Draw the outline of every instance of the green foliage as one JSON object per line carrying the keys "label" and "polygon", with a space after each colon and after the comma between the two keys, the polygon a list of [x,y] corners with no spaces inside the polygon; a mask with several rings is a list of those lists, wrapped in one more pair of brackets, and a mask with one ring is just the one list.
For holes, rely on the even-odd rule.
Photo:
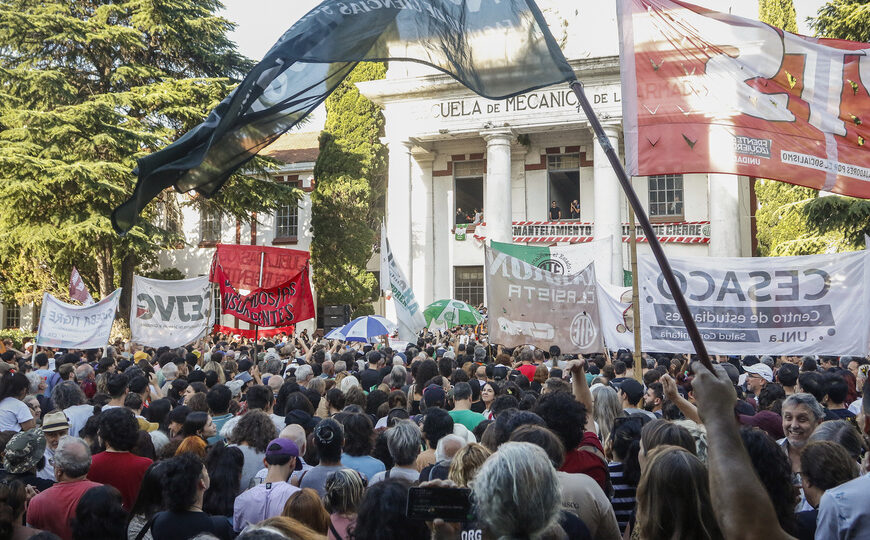
{"label": "green foliage", "polygon": [[13,343],[13,349],[22,350],[23,344],[25,339],[32,341],[34,340],[35,336],[34,332],[17,329],[8,328],[0,330],[0,340],[11,339]]}
{"label": "green foliage", "polygon": [[759,20],[792,33],[797,33],[796,14],[792,0],[759,0]]}
{"label": "green foliage", "polygon": [[[110,226],[109,213],[132,193],[136,159],[168,144],[200,122],[254,64],[240,55],[226,34],[234,25],[215,13],[223,6],[216,0],[175,0],[167,3],[144,0],[43,0],[0,0],[0,197],[8,210],[0,215],[0,275],[3,291],[23,303],[38,299],[44,290],[65,297],[71,267],[75,265],[91,291],[105,295],[123,284],[122,309],[129,304],[129,285],[136,267],[153,267],[158,249],[176,245],[184,239],[152,223],[158,205],[149,205],[142,220],[126,237],[118,237]],[[243,221],[249,221],[252,212],[268,211],[298,199],[298,191],[258,177],[237,175],[230,180],[220,196],[207,203],[198,198],[191,204],[209,204]],[[161,204],[174,203],[174,195],[163,193]],[[255,174],[266,162],[260,161],[253,164]]]}
{"label": "green foliage", "polygon": [[181,280],[187,277],[182,271],[174,267],[169,267],[163,269],[144,272],[142,275],[147,278],[161,280]]}
{"label": "green foliage", "polygon": [[385,120],[378,107],[359,93],[354,82],[385,78],[386,68],[383,63],[360,63],[326,101],[327,115],[326,125],[320,137],[320,152],[314,171],[316,185],[312,197],[312,220],[313,238],[311,246],[312,274],[320,302],[326,304],[348,303],[354,307],[355,313],[363,313],[366,305],[374,300],[373,290],[377,288],[375,277],[365,269],[378,240],[377,233],[383,212],[385,193],[386,148],[380,142]]}
{"label": "green foliage", "polygon": [[821,7],[815,18],[809,18],[810,24],[817,37],[825,37],[843,39],[861,42],[870,42],[870,0],[832,0]]}
{"label": "green foliage", "polygon": [[[817,198],[804,206],[802,211],[811,230],[821,233],[832,233],[842,235],[846,245],[859,250],[864,244],[864,234],[870,234],[870,201],[839,196]],[[820,8],[816,17],[810,19],[810,25],[818,37],[836,38],[864,42],[870,41],[870,0],[833,0]]]}

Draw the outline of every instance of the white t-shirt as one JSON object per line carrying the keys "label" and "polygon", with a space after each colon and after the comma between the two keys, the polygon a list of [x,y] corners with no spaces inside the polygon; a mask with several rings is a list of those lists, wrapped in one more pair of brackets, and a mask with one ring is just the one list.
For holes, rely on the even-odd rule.
{"label": "white t-shirt", "polygon": [[94,405],[83,404],[71,406],[63,410],[69,421],[69,435],[74,436],[78,436],[79,432],[85,425],[88,420],[93,414]]}
{"label": "white t-shirt", "polygon": [[33,419],[33,415],[29,407],[21,401],[13,397],[8,397],[0,401],[0,431],[21,431],[20,424]]}

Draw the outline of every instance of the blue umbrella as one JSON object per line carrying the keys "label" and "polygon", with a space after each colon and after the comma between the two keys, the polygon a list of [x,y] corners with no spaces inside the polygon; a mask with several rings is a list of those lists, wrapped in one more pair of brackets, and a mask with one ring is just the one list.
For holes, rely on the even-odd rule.
{"label": "blue umbrella", "polygon": [[344,340],[345,337],[342,331],[344,327],[342,326],[333,329],[323,336],[326,339],[335,339]]}
{"label": "blue umbrella", "polygon": [[346,341],[370,342],[375,337],[392,334],[398,328],[395,324],[384,318],[379,316],[370,315],[357,318],[352,321],[340,329],[340,333]]}

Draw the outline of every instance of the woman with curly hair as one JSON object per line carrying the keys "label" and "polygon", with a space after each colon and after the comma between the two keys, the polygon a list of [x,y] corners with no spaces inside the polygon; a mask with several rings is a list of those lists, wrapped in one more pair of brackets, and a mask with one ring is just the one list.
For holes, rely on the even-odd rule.
{"label": "woman with curly hair", "polygon": [[91,488],[82,495],[76,507],[75,518],[71,519],[72,536],[73,540],[91,540],[98,539],[113,540],[125,540],[127,536],[127,512],[123,509],[121,494],[116,488],[108,485]]}
{"label": "woman with curly hair", "polygon": [[467,487],[474,478],[480,468],[486,460],[492,453],[488,448],[478,443],[471,443],[461,448],[454,456],[451,462],[448,474],[448,479],[461,487]]}
{"label": "woman with curly hair", "polygon": [[788,456],[783,452],[782,447],[775,442],[767,433],[758,428],[745,428],[741,429],[740,434],[755,471],[765,488],[772,502],[781,527],[789,534],[796,534],[795,507],[798,500],[798,492],[794,485]]}
{"label": "woman with curly hair", "polygon": [[249,411],[241,417],[232,432],[231,442],[243,452],[244,462],[240,486],[240,492],[246,490],[254,476],[263,466],[263,461],[268,443],[278,437],[277,429],[269,415],[261,410],[254,409]]}
{"label": "woman with curly hair", "polygon": [[414,538],[429,538],[430,534],[424,522],[406,519],[405,512],[408,495],[408,483],[398,480],[391,479],[374,484],[366,490],[357,513],[357,521],[350,531],[350,540],[367,540],[375,538],[382,540],[406,540]]}

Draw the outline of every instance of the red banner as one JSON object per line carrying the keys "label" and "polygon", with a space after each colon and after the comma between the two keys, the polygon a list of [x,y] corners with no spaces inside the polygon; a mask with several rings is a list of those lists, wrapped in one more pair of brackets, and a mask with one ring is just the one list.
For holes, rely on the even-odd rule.
{"label": "red banner", "polygon": [[239,336],[251,339],[255,339],[257,337],[262,338],[271,337],[282,333],[292,335],[295,331],[295,325],[286,326],[275,328],[266,328],[258,330],[234,328],[221,325],[214,325],[213,329],[213,333],[220,333]]}
{"label": "red banner", "polygon": [[273,327],[294,323],[314,317],[315,313],[312,294],[309,282],[309,271],[307,265],[290,278],[274,287],[257,288],[247,295],[240,294],[232,285],[220,265],[214,265],[213,274],[218,281],[221,293],[221,313],[232,315],[241,320],[260,326]]}
{"label": "red banner", "polygon": [[627,169],[630,175],[650,175],[676,173],[726,173],[768,178],[863,198],[870,198],[870,75],[866,55],[870,45],[848,41],[810,38],[791,34],[757,21],[717,12],[676,0],[618,0],[620,20],[624,126]]}
{"label": "red banner", "polygon": [[[214,255],[210,277],[211,282],[220,283],[215,276],[216,263],[222,267],[224,273],[232,284],[239,289],[251,290],[259,288],[274,288],[286,281],[289,276],[294,276],[307,266],[310,255],[307,251],[252,245],[218,244]],[[262,283],[260,279],[261,255],[263,259],[262,270]]]}

